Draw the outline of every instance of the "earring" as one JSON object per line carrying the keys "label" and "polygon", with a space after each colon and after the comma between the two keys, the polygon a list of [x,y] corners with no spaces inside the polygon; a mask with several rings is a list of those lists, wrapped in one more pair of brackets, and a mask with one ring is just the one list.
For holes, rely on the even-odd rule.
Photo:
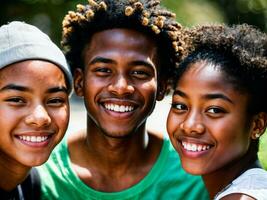
{"label": "earring", "polygon": [[257,139],[261,136],[259,133],[256,133],[255,136],[256,140]]}

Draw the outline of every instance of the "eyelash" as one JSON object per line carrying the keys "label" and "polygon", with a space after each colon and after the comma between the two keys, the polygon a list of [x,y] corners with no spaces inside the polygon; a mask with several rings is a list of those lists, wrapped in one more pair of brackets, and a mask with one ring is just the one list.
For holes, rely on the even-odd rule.
{"label": "eyelash", "polygon": [[151,75],[147,72],[140,70],[136,70],[131,73],[134,77],[141,79],[144,79],[150,76]]}
{"label": "eyelash", "polygon": [[106,73],[110,73],[111,71],[109,68],[105,67],[99,67],[94,70],[95,72]]}
{"label": "eyelash", "polygon": [[[181,103],[173,103],[172,102],[171,107],[178,110],[186,110],[184,109],[188,110],[186,105]],[[178,108],[178,106],[181,106],[181,108]]]}
{"label": "eyelash", "polygon": [[[26,104],[27,103],[26,100],[22,99],[24,98],[18,97],[11,97],[13,98],[9,98],[5,100],[7,102],[11,104],[11,105],[18,106],[22,106]],[[62,98],[54,98],[47,100],[47,101],[46,105],[47,104],[51,106],[60,106],[65,103],[66,103],[66,100]]]}
{"label": "eyelash", "polygon": [[[207,112],[212,114],[216,114],[225,113],[227,112],[223,109],[219,107],[211,107],[207,109]],[[211,110],[213,110],[213,112],[208,112]]]}
{"label": "eyelash", "polygon": [[16,104],[24,104],[27,102],[21,97],[14,97],[6,99],[6,102],[8,102]]}
{"label": "eyelash", "polygon": [[65,103],[67,101],[65,99],[61,98],[51,98],[53,99],[49,99],[47,102],[47,104],[51,105],[52,104],[55,106],[59,106]]}
{"label": "eyelash", "polygon": [[[204,112],[207,113],[209,116],[214,117],[218,117],[223,114],[227,113],[223,108],[219,107],[210,107]],[[188,111],[188,107],[185,104],[181,103],[173,103],[172,102],[171,107],[176,110],[177,113],[183,113],[187,111]]]}

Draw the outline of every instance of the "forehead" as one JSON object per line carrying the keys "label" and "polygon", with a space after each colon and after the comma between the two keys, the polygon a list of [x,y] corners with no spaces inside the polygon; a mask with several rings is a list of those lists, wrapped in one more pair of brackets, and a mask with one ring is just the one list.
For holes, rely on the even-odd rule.
{"label": "forehead", "polygon": [[156,45],[154,41],[154,40],[147,35],[143,33],[139,32],[135,30],[124,28],[116,28],[112,29],[109,29],[97,32],[93,34],[91,38],[91,42],[92,44],[96,41],[105,43],[110,44],[114,44],[112,45],[119,43],[122,45],[122,41],[127,41],[127,44],[135,45],[140,46],[138,45],[143,46],[142,44],[144,43],[157,46]]}
{"label": "forehead", "polygon": [[156,58],[157,49],[156,42],[150,38],[146,35],[140,32],[134,30],[122,28],[117,28],[115,29],[110,29],[98,32],[93,34],[89,42],[85,47],[83,54],[86,57],[91,57],[98,54],[103,54],[107,55],[111,54],[115,52],[120,55],[128,55],[132,54],[133,55],[137,55],[147,57],[151,57]]}
{"label": "forehead", "polygon": [[43,85],[50,84],[56,84],[61,82],[65,83],[65,79],[64,74],[59,67],[58,67],[54,64],[46,61],[36,60],[27,60],[25,61],[24,61],[12,64],[0,70],[0,84],[2,84],[8,82],[12,82],[23,83],[28,84],[26,83],[36,81],[46,83]]}
{"label": "forehead", "polygon": [[220,68],[220,67],[208,62],[203,61],[199,61],[197,62],[189,65],[187,69],[182,75],[179,80],[177,84],[177,88],[183,86],[190,87],[197,89],[195,90],[201,92],[200,87],[204,90],[211,91],[217,91],[219,90],[227,92],[227,91],[236,92],[234,85],[230,82],[226,80],[228,80],[226,73],[223,72]]}

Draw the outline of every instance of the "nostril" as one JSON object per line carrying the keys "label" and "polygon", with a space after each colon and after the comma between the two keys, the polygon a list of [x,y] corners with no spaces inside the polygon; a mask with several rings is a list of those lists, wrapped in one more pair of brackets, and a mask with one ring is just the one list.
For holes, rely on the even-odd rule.
{"label": "nostril", "polygon": [[185,121],[181,123],[180,126],[179,126],[182,131],[188,134],[201,134],[205,132],[205,127],[203,123],[199,122],[191,122]]}
{"label": "nostril", "polygon": [[25,122],[30,125],[40,126],[46,126],[50,124],[51,123],[51,119],[46,109],[42,106],[38,106],[33,110],[34,111],[27,116],[26,115]]}
{"label": "nostril", "polygon": [[120,95],[131,94],[134,92],[134,87],[130,84],[129,84],[126,82],[122,84],[120,83],[110,84],[108,87],[108,91],[113,93],[116,94]]}

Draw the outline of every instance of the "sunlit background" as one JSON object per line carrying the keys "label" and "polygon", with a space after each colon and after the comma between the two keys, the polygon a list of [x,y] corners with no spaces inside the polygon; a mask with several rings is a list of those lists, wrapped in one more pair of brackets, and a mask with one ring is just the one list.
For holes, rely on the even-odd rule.
{"label": "sunlit background", "polygon": [[[162,4],[176,13],[178,22],[185,26],[190,26],[198,24],[213,23],[224,23],[228,24],[247,23],[255,26],[267,33],[267,0],[162,0]],[[61,23],[64,16],[68,10],[72,10],[76,8],[76,4],[81,3],[86,3],[86,0],[72,0],[74,1],[66,0],[1,0],[0,13],[0,25],[4,24],[11,21],[16,20],[24,21],[37,26],[51,37],[54,42],[59,45],[61,36]],[[155,111],[150,118],[148,122],[148,128],[166,132],[165,123],[167,113],[170,106],[170,97],[167,97],[165,100],[157,104]],[[68,132],[70,132],[85,127],[86,118],[86,114],[83,108],[82,101],[75,96],[71,97],[71,121]],[[262,163],[267,170],[267,133],[261,139],[261,145],[259,155]]]}

